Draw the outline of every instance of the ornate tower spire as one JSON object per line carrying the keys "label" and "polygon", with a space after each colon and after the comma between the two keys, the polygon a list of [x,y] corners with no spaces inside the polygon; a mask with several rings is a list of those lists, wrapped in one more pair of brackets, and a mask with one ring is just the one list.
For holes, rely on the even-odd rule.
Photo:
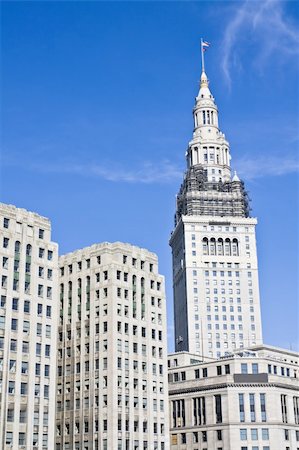
{"label": "ornate tower spire", "polygon": [[[235,176],[232,181],[230,162],[231,158],[229,144],[219,127],[218,114],[218,109],[209,87],[209,81],[205,71],[204,58],[204,53],[209,44],[201,40],[202,71],[200,81],[200,86],[193,110],[194,127],[193,134],[186,153],[187,163],[187,172],[177,200],[176,222],[182,214],[195,215],[237,216],[248,217],[249,211],[247,197],[242,182]],[[213,198],[213,203],[209,200]]]}

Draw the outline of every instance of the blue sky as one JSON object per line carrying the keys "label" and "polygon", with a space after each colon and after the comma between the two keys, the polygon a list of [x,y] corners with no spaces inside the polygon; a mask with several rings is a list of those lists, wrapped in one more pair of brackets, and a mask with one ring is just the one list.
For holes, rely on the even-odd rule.
{"label": "blue sky", "polygon": [[2,80],[1,201],[29,209],[51,218],[54,238],[59,244],[62,253],[103,241],[125,241],[155,251],[159,256],[160,270],[166,277],[169,331],[169,350],[173,350],[171,256],[168,240],[173,226],[175,199],[185,168],[185,151],[192,134],[192,109],[200,75],[200,36],[212,43],[206,57],[206,68],[220,114],[220,127],[230,142],[233,166],[246,183],[252,202],[252,215],[259,219],[257,231],[264,341],[269,344],[298,349],[298,147],[299,141],[298,106],[299,15],[297,2],[225,2],[141,2],[2,2]]}

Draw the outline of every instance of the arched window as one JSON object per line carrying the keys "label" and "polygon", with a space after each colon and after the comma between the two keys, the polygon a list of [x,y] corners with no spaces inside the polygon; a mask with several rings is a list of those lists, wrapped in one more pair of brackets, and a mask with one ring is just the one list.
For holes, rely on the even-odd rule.
{"label": "arched window", "polygon": [[206,122],[206,113],[207,112],[203,111],[203,123],[205,126]]}
{"label": "arched window", "polygon": [[225,239],[225,255],[227,256],[231,256],[231,246],[230,239],[226,238],[228,239]]}
{"label": "arched window", "polygon": [[15,244],[15,253],[20,253],[20,249],[21,245],[19,241],[16,241]]}
{"label": "arched window", "polygon": [[219,238],[217,244],[217,254],[219,255],[223,255],[224,253],[223,243],[223,239],[221,238]]}
{"label": "arched window", "polygon": [[212,110],[211,113],[211,124],[214,124],[214,114]]}
{"label": "arched window", "polygon": [[27,256],[31,256],[32,248],[32,247],[29,243],[26,247],[26,254]]}
{"label": "arched window", "polygon": [[208,255],[209,253],[208,244],[208,240],[207,238],[203,238],[202,242],[203,248],[203,253],[204,255]]}
{"label": "arched window", "polygon": [[210,246],[209,244],[210,250],[210,255],[216,255],[216,242],[215,238],[211,238],[210,241]]}
{"label": "arched window", "polygon": [[235,256],[239,256],[238,240],[235,237],[232,242],[232,255]]}
{"label": "arched window", "polygon": [[143,277],[140,279],[141,288],[142,287],[143,289],[145,285],[145,281]]}

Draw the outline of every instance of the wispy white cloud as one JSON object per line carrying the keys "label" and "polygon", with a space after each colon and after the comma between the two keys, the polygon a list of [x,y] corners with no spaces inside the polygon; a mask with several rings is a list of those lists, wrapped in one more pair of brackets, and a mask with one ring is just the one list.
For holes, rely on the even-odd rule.
{"label": "wispy white cloud", "polygon": [[[62,174],[77,175],[87,177],[94,177],[113,182],[140,183],[144,184],[159,183],[170,183],[182,178],[182,173],[183,169],[168,160],[164,160],[157,162],[144,162],[138,167],[136,166],[130,169],[123,167],[117,166],[113,163],[107,163],[102,165],[97,163],[88,163],[60,162],[50,163],[46,162],[42,164],[26,164],[25,169],[37,172],[44,173]],[[5,161],[5,165],[14,166],[21,166],[22,162],[14,160]]]}
{"label": "wispy white cloud", "polygon": [[283,7],[284,3],[276,0],[255,1],[249,0],[242,2],[237,2],[231,18],[224,31],[222,54],[222,69],[228,85],[231,86],[231,75],[230,71],[231,67],[242,67],[241,56],[242,47],[245,41],[254,48],[254,63],[261,68],[269,61],[271,56],[275,53],[275,65],[282,64],[289,60],[289,57],[295,57],[299,55],[299,32],[298,28],[285,13]]}
{"label": "wispy white cloud", "polygon": [[299,172],[299,159],[295,157],[289,156],[275,156],[271,155],[268,157],[264,156],[253,158],[246,156],[239,159],[234,162],[234,166],[237,170],[238,174],[245,180],[252,180],[263,177],[268,176],[280,176]]}

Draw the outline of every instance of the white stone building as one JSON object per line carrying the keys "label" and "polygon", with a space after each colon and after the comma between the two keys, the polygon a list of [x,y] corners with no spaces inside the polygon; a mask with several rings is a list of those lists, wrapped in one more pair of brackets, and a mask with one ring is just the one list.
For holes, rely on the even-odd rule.
{"label": "white stone building", "polygon": [[78,449],[109,450],[163,450],[169,448],[166,327],[166,309],[163,277],[158,274],[158,261],[156,255],[138,247],[116,242],[97,244],[60,257],[60,320],[58,346],[57,412],[56,417],[56,450]]}
{"label": "white stone building", "polygon": [[56,365],[57,320],[58,262],[58,246],[51,241],[51,226],[49,220],[34,213],[8,205],[0,204],[0,232],[1,278],[0,325],[0,449],[53,449],[55,441],[55,424],[53,420],[55,416]]}
{"label": "white stone building", "polygon": [[170,449],[176,450],[299,450],[299,386],[298,353],[268,346],[255,346],[248,349],[240,349],[229,356],[214,360],[199,361],[198,355],[184,352],[170,354],[168,358],[169,374],[170,434]]}
{"label": "white stone building", "polygon": [[175,351],[187,350],[203,357],[219,357],[234,349],[262,343],[262,335],[255,231],[256,219],[249,217],[249,204],[244,185],[236,174],[232,177],[231,173],[229,145],[218,125],[218,110],[208,86],[208,80],[206,74],[202,72],[199,91],[193,112],[194,120],[194,132],[187,151],[187,170],[177,198],[175,228],[171,235],[170,244],[172,248],[175,331]]}

